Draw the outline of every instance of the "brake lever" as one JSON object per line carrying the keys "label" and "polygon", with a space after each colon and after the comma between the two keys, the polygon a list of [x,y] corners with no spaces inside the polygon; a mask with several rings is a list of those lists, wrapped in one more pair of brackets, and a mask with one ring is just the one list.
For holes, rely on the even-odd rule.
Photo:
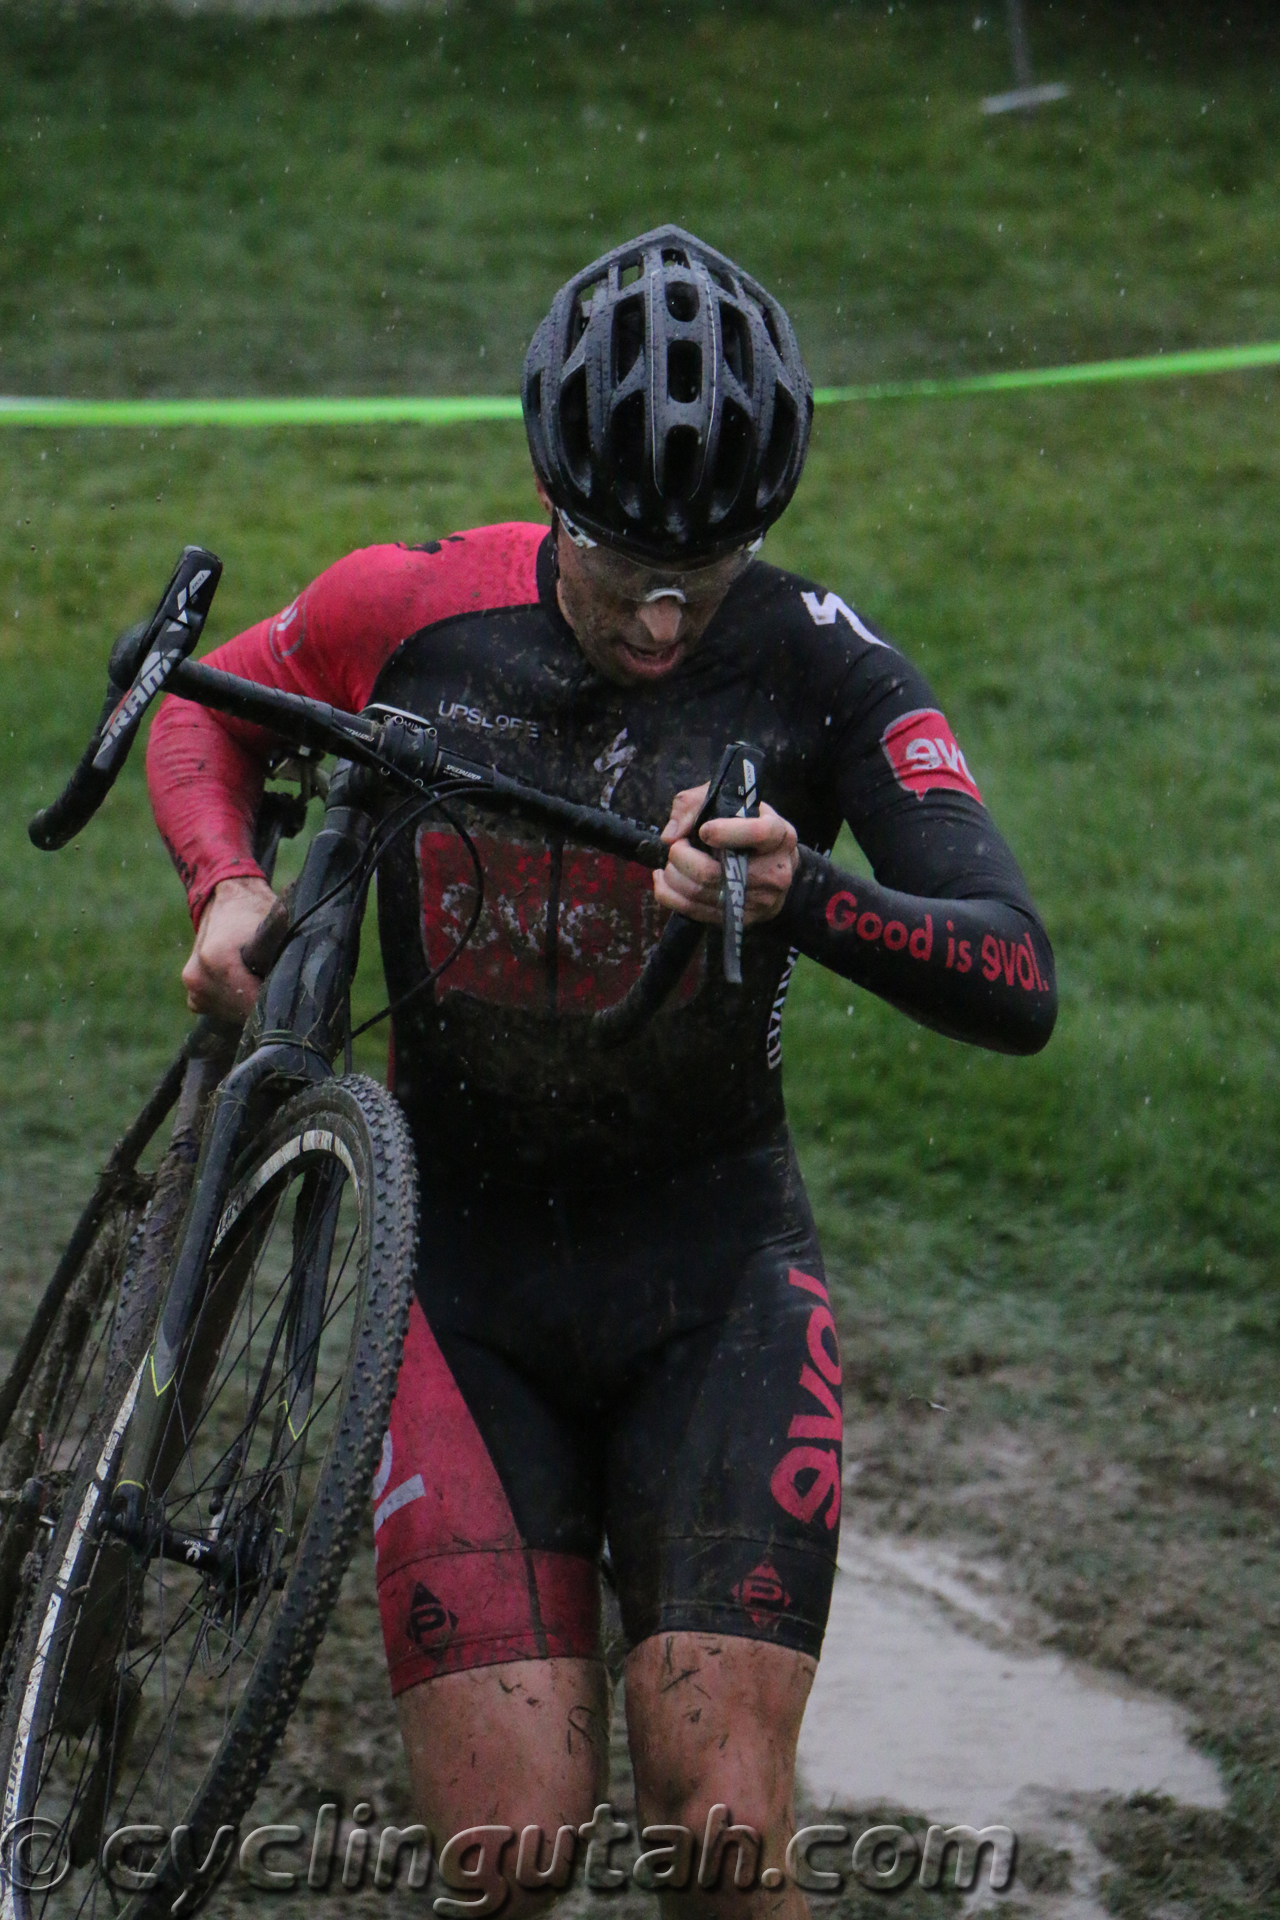
{"label": "brake lever", "polygon": [[[731,743],[726,749],[694,826],[692,838],[700,840],[702,827],[713,818],[754,818],[759,816],[759,778],[765,757],[758,748],[742,741]],[[744,850],[724,848],[719,850],[722,878],[723,933],[723,968],[725,981],[738,986],[742,983],[741,958],[744,924],[748,855]]]}
{"label": "brake lever", "polygon": [[153,617],[135,643],[134,658],[140,660],[129,687],[104,726],[91,764],[95,772],[112,780],[127,756],[145,711],[179,665],[197,646],[222,572],[222,563],[215,554],[195,546],[186,546]]}

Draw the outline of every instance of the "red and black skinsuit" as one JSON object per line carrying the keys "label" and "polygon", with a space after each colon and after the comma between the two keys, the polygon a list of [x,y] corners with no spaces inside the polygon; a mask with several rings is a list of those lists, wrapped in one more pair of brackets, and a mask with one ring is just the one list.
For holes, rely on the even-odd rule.
{"label": "red and black skinsuit", "polygon": [[[1008,1052],[1034,1052],[1048,1040],[1056,1009],[1052,952],[1017,865],[986,812],[963,756],[921,675],[837,596],[758,561],[747,568],[686,663],[658,684],[618,688],[591,669],[559,611],[546,529],[519,523],[348,555],[293,602],[210,656],[225,669],[358,711],[373,698],[427,716],[445,744],[541,787],[661,824],[676,792],[708,778],[727,740],[748,739],[764,752],[763,797],[796,828],[806,852],[781,916],[746,933],[741,988],[724,984],[711,941],[683,988],[643,1034],[613,1053],[589,1044],[589,1015],[622,999],[662,927],[646,871],[512,824],[470,817],[487,882],[476,935],[438,983],[395,1021],[393,1080],[418,1145],[424,1192],[420,1298],[375,1495],[384,1630],[396,1689],[446,1669],[595,1648],[596,1559],[606,1533],[630,1639],[675,1627],[744,1634],[817,1653],[827,1612],[839,1505],[839,1364],[820,1256],[785,1123],[780,1067],[781,1006],[797,953],[807,954],[944,1033]],[[254,873],[250,829],[269,743],[253,729],[171,699],[157,716],[147,760],[156,815],[198,916],[219,880]],[[454,946],[475,905],[471,863],[449,827],[434,822],[397,841],[379,871],[379,921],[389,992],[398,998]],[[873,866],[874,881],[841,873],[824,857],[846,820]]]}

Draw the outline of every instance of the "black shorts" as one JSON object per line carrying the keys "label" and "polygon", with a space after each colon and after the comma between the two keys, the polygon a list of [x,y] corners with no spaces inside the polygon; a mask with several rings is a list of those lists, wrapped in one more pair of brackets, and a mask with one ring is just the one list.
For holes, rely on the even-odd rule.
{"label": "black shorts", "polygon": [[394,1692],[443,1672],[519,1659],[599,1656],[599,1559],[607,1539],[628,1643],[676,1629],[761,1639],[817,1656],[826,1623],[837,1549],[841,1454],[840,1369],[836,1334],[810,1211],[789,1140],[785,1138],[674,1174],[611,1181],[599,1190],[483,1186],[467,1192],[436,1177],[425,1181],[419,1290],[374,1497],[379,1599]]}

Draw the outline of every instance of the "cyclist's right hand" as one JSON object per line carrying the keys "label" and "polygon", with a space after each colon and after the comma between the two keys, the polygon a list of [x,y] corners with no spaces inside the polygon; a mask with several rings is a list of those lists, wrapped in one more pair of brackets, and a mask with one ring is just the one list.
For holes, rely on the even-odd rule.
{"label": "cyclist's right hand", "polygon": [[191,1012],[231,1021],[243,1021],[253,1005],[262,981],[249,971],[242,958],[242,948],[252,939],[277,898],[264,878],[244,877],[225,880],[218,884],[200,920],[193,951],[181,975]]}

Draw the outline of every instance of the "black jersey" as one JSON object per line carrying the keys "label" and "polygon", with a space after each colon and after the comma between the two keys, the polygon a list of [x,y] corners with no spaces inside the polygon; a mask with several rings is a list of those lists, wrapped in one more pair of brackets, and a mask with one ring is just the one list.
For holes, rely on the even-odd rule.
{"label": "black jersey", "polygon": [[[1047,1040],[1056,1011],[1052,951],[1015,860],[987,814],[964,756],[922,675],[836,594],[756,560],[735,584],[695,651],[664,680],[631,689],[606,681],[587,663],[557,605],[550,543],[539,528],[485,528],[429,549],[373,548],[334,566],[288,609],[219,652],[219,665],[348,706],[376,699],[429,717],[444,745],[572,799],[661,824],[677,791],[707,780],[728,740],[747,739],[763,751],[762,797],[795,826],[806,851],[781,917],[746,930],[741,987],[724,983],[716,941],[708,942],[680,990],[640,1036],[612,1053],[593,1044],[591,1014],[623,998],[664,924],[644,869],[461,807],[485,868],[485,899],[473,936],[434,985],[395,1019],[393,1080],[422,1150],[437,1165],[504,1167],[515,1178],[589,1181],[617,1169],[656,1170],[769,1138],[783,1120],[780,1031],[783,1002],[797,954],[808,954],[945,1033],[1010,1052],[1033,1052]],[[378,873],[378,912],[388,987],[397,999],[456,949],[476,907],[472,860],[449,824],[432,818],[397,842]],[[157,727],[151,759],[157,811],[194,898],[231,872],[251,870],[225,822],[212,831],[189,780],[194,731],[207,767],[209,728],[222,728],[250,758],[262,745],[224,719],[187,708],[185,721]],[[838,872],[825,857],[847,820],[874,869],[874,881]]]}

